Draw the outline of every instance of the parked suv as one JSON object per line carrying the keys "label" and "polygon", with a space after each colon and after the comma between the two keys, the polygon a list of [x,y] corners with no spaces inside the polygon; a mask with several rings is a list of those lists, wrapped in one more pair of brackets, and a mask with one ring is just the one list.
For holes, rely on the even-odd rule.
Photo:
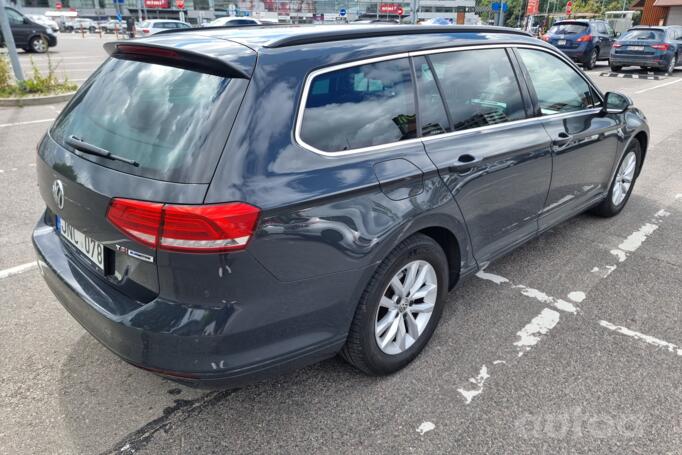
{"label": "parked suv", "polygon": [[47,207],[32,236],[41,272],[59,301],[97,339],[128,362],[176,380],[231,386],[339,354],[365,373],[381,375],[397,371],[418,356],[436,328],[449,290],[491,261],[563,221],[588,209],[601,216],[614,216],[624,208],[646,155],[649,133],[644,115],[625,96],[614,93],[603,94],[574,64],[554,48],[515,30],[491,27],[357,26],[206,28],[160,34],[142,40],[105,43],[109,57],[65,107],[38,147],[37,170],[40,191]]}
{"label": "parked suv", "polygon": [[99,24],[92,19],[84,18],[73,18],[64,23],[63,27],[65,32],[77,32],[86,31],[91,33],[95,33],[99,31]]}
{"label": "parked suv", "polygon": [[608,60],[615,33],[608,23],[602,20],[563,20],[555,23],[541,39],[550,43],[559,49],[576,62],[582,63],[586,69],[594,68],[598,60]]}
{"label": "parked suv", "polygon": [[[48,51],[49,47],[53,47],[57,45],[57,38],[50,27],[35,22],[14,8],[8,7],[4,7],[6,12],[12,34],[16,47],[21,48],[28,52],[44,53]],[[2,33],[0,33],[0,46],[4,46]]]}
{"label": "parked suv", "polygon": [[682,26],[672,26],[662,27],[643,26],[633,28],[623,33],[614,44],[610,56],[610,66],[613,71],[619,71],[625,66],[639,66],[643,69],[654,68],[670,73],[674,72],[675,67],[682,62]]}
{"label": "parked suv", "polygon": [[158,33],[168,31],[174,31],[184,29],[191,29],[191,24],[176,20],[165,19],[163,20],[149,20],[142,23],[139,28],[136,28],[136,35],[142,37],[149,36]]}

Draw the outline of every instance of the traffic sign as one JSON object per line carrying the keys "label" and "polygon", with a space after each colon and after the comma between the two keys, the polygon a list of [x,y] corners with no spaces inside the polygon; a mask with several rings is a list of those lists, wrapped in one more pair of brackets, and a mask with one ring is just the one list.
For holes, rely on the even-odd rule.
{"label": "traffic sign", "polygon": [[346,16],[347,12],[348,11],[344,8],[340,8],[339,11],[339,16],[344,17]]}
{"label": "traffic sign", "polygon": [[57,10],[61,10],[62,8],[62,4],[61,2],[57,2],[55,5],[55,7]]}
{"label": "traffic sign", "polygon": [[402,16],[404,12],[403,8],[402,7],[398,7],[396,11],[399,16]]}
{"label": "traffic sign", "polygon": [[185,4],[184,0],[175,0],[175,4],[178,9],[183,9],[185,8]]}
{"label": "traffic sign", "polygon": [[[494,11],[496,12],[500,10],[500,2],[495,2],[491,4],[492,11]],[[509,3],[505,2],[502,4],[502,8],[503,12],[507,12],[508,10],[508,4]]]}
{"label": "traffic sign", "polygon": [[573,5],[572,1],[568,1],[566,5],[566,7],[565,12],[567,16],[570,16],[572,13],[572,7]]}

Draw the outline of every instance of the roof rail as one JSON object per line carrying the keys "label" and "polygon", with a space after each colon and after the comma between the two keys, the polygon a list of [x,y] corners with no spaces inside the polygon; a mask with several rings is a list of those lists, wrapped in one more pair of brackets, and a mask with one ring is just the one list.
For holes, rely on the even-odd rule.
{"label": "roof rail", "polygon": [[265,48],[276,48],[333,41],[377,37],[429,34],[480,33],[497,33],[521,35],[527,37],[532,35],[526,32],[506,27],[480,26],[435,26],[413,25],[401,25],[391,26],[387,25],[364,27],[349,25],[347,29],[340,29],[313,31],[309,33],[294,34],[275,39],[266,43]]}
{"label": "roof rail", "polygon": [[176,29],[168,29],[160,31],[155,33],[155,35],[164,34],[178,33],[189,32],[195,32],[217,30],[228,30],[233,29],[252,28],[280,26],[286,26],[289,24],[262,23],[260,24],[246,24],[226,26],[217,26],[195,27]]}

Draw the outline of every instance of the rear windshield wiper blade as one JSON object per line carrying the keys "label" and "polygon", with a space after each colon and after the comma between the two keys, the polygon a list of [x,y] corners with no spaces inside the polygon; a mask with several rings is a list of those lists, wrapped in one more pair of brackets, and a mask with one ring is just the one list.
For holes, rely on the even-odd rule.
{"label": "rear windshield wiper blade", "polygon": [[139,163],[133,160],[113,154],[106,150],[86,142],[82,139],[72,135],[65,139],[65,141],[68,145],[81,152],[123,162],[135,166],[139,166]]}

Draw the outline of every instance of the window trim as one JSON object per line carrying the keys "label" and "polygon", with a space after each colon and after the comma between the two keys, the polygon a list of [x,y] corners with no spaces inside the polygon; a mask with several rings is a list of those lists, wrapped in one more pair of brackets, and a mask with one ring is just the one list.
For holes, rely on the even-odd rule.
{"label": "window trim", "polygon": [[[466,134],[475,134],[495,129],[535,122],[544,122],[551,119],[559,119],[601,112],[602,108],[590,108],[577,111],[538,116],[536,112],[527,118],[493,125],[487,125],[469,129],[449,132],[431,136],[418,137],[405,140],[341,151],[333,152],[324,151],[304,142],[300,135],[304,112],[312,82],[317,76],[335,71],[379,62],[409,58],[411,67],[413,57],[444,53],[481,49],[496,48],[510,49],[515,48],[527,48],[546,52],[562,60],[591,87],[603,105],[604,101],[603,95],[593,82],[578,70],[570,59],[559,52],[541,45],[514,43],[507,44],[481,44],[403,52],[327,66],[309,72],[306,76],[298,105],[294,127],[294,140],[295,144],[311,152],[326,157],[341,157],[379,151],[397,147]],[[413,90],[418,98],[416,83],[413,79]],[[508,55],[509,62],[513,68],[514,63]],[[528,83],[526,75],[523,74],[525,82]],[[520,95],[524,96],[522,89]]]}

